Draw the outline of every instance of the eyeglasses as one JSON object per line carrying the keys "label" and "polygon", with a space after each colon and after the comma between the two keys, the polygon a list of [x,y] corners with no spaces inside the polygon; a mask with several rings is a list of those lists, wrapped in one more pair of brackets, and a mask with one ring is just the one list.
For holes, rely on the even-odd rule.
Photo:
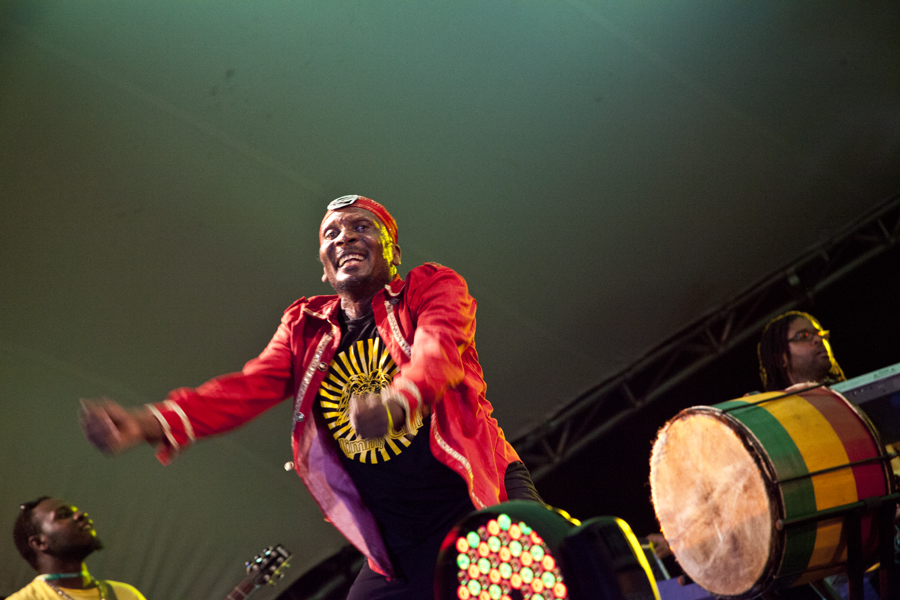
{"label": "eyeglasses", "polygon": [[799,331],[792,337],[787,340],[789,342],[811,342],[818,338],[825,340],[830,338],[830,330],[814,330],[816,331],[805,330]]}

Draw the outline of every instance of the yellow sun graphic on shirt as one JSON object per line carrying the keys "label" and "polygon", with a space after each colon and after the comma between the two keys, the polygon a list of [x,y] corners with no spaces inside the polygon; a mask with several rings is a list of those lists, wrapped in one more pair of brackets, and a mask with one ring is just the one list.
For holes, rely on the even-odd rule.
{"label": "yellow sun graphic on shirt", "polygon": [[387,461],[401,453],[411,442],[422,423],[421,417],[417,418],[412,431],[405,425],[399,430],[377,439],[360,439],[350,423],[348,409],[351,396],[368,392],[377,393],[384,387],[389,385],[399,370],[379,338],[370,338],[356,342],[335,357],[330,364],[329,374],[323,382],[319,391],[319,402],[326,424],[347,458],[370,464]]}

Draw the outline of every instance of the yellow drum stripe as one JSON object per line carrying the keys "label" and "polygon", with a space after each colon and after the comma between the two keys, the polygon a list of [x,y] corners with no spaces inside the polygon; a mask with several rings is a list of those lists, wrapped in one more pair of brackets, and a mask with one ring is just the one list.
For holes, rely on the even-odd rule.
{"label": "yellow drum stripe", "polygon": [[[791,396],[781,400],[761,405],[778,420],[794,441],[807,467],[810,472],[849,463],[848,457],[841,441],[832,427],[822,414],[806,401],[798,396]],[[855,478],[850,468],[817,475],[812,479],[818,511],[858,501]],[[818,522],[815,547],[809,562],[811,568],[831,563],[839,558],[835,554],[840,542],[842,527],[840,520],[831,520]]]}

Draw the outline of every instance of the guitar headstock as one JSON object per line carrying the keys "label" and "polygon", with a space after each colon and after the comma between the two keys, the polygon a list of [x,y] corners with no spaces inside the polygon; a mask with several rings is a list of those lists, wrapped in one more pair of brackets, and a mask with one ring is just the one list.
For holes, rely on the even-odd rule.
{"label": "guitar headstock", "polygon": [[287,562],[291,555],[281,544],[267,548],[262,552],[255,556],[253,560],[246,563],[247,571],[248,576],[244,579],[252,585],[254,589],[265,584],[274,584],[275,580],[284,576],[283,569],[290,567]]}

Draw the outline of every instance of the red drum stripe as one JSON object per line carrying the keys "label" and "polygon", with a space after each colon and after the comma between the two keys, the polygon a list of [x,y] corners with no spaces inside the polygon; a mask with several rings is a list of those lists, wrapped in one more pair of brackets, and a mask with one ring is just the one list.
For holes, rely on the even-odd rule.
{"label": "red drum stripe", "polygon": [[[841,442],[851,463],[879,456],[880,452],[867,426],[852,409],[830,392],[811,393],[802,395],[830,424]],[[856,484],[858,499],[862,500],[871,497],[886,495],[888,491],[882,466],[879,461],[851,467]],[[865,517],[862,521],[862,537],[866,554],[870,555],[877,550],[877,537],[871,517]]]}
{"label": "red drum stripe", "polygon": [[[808,395],[804,398],[827,419],[841,441],[851,463],[879,456],[880,452],[867,427],[851,408],[821,395]],[[883,467],[878,461],[852,467],[857,486],[857,492],[859,499],[887,494]]]}

